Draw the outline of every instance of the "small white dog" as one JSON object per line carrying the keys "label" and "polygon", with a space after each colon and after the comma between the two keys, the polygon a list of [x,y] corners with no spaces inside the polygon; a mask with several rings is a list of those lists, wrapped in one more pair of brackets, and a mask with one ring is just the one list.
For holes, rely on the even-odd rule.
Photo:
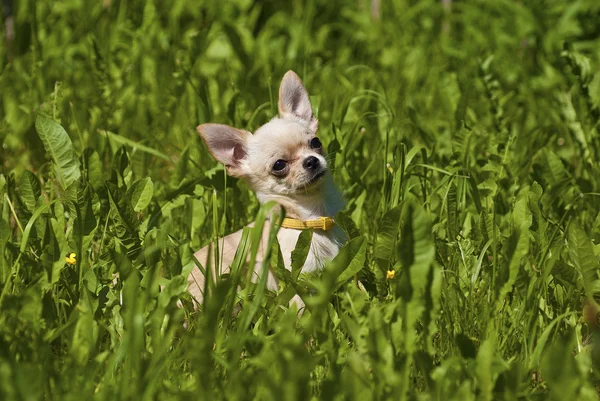
{"label": "small white dog", "polygon": [[[253,133],[220,124],[201,124],[197,129],[214,158],[225,166],[228,174],[245,180],[261,202],[274,201],[282,206],[287,216],[277,234],[277,238],[286,268],[291,271],[291,253],[294,249],[302,229],[310,227],[314,228],[311,245],[302,272],[311,272],[321,270],[325,262],[334,257],[346,240],[345,234],[331,219],[343,208],[343,199],[331,176],[321,143],[317,136],[318,122],[313,113],[308,94],[299,77],[292,71],[288,71],[283,78],[279,91],[279,115]],[[219,240],[220,266],[212,266],[213,277],[228,273],[242,234],[242,229]],[[205,278],[198,266],[193,268],[188,278],[189,291],[200,306],[204,297]],[[267,220],[254,269],[254,278],[259,277],[270,227]],[[215,264],[207,246],[198,251],[195,256],[203,266]],[[268,272],[267,289],[278,290],[278,282],[272,272]],[[291,301],[301,310],[305,305],[297,294]]]}

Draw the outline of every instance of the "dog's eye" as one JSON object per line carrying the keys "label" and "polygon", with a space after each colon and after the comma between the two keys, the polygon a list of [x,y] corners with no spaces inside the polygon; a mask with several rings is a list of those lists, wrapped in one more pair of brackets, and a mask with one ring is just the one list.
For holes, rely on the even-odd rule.
{"label": "dog's eye", "polygon": [[274,164],[272,168],[274,172],[281,172],[287,166],[287,162],[284,160],[278,159]]}
{"label": "dog's eye", "polygon": [[322,145],[320,141],[316,136],[315,138],[311,139],[310,144],[309,144],[312,149],[316,149],[321,148]]}

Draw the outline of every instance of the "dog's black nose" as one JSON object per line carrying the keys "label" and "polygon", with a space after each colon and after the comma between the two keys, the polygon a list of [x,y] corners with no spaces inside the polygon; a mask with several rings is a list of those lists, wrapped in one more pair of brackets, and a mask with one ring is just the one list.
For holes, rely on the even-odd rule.
{"label": "dog's black nose", "polygon": [[307,170],[316,170],[320,165],[319,159],[317,157],[313,156],[309,156],[304,160],[303,165]]}

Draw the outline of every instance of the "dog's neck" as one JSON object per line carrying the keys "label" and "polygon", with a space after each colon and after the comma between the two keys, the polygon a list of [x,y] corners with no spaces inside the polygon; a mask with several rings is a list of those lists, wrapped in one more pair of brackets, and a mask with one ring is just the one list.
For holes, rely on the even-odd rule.
{"label": "dog's neck", "polygon": [[291,195],[280,195],[257,193],[257,196],[261,204],[270,201],[274,201],[279,204],[285,209],[287,217],[303,220],[312,220],[321,217],[333,217],[344,208],[343,198],[341,193],[335,185],[330,174],[327,174],[322,185],[322,189],[312,194],[307,193],[303,193]]}

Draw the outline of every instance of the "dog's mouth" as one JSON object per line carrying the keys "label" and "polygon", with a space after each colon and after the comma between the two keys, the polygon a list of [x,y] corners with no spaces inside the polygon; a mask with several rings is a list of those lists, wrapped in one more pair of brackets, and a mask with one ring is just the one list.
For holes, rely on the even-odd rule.
{"label": "dog's mouth", "polygon": [[317,173],[307,182],[306,187],[313,185],[315,183],[321,179],[325,176],[327,170],[325,169],[323,169],[323,170]]}

